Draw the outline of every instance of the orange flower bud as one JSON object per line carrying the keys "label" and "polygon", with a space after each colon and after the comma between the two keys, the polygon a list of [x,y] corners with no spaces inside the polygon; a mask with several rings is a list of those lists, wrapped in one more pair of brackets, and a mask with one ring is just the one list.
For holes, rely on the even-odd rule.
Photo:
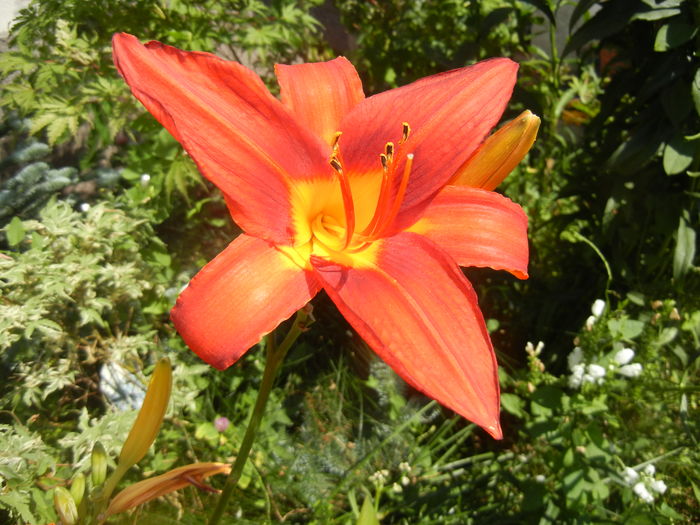
{"label": "orange flower bud", "polygon": [[477,150],[455,173],[450,184],[480,188],[488,190],[494,190],[524,157],[534,143],[540,123],[539,117],[526,110],[513,120],[488,137]]}
{"label": "orange flower bud", "polygon": [[144,401],[130,432],[120,452],[118,468],[125,471],[144,457],[158,433],[168,405],[172,384],[172,374],[170,361],[166,358],[162,358],[156,365]]}
{"label": "orange flower bud", "polygon": [[184,487],[191,485],[207,491],[216,492],[213,488],[203,483],[203,479],[216,474],[228,474],[230,470],[230,465],[221,463],[196,463],[173,469],[163,474],[134,483],[119,493],[112,499],[106,512],[105,517],[122,512]]}

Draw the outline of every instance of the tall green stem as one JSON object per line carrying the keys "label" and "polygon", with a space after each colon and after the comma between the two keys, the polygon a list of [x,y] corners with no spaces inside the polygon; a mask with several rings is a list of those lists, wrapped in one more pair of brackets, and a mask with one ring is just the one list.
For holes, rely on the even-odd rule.
{"label": "tall green stem", "polygon": [[266,337],[266,362],[260,389],[242,442],[233,466],[225,484],[217,504],[209,520],[208,525],[216,525],[221,518],[228,504],[230,498],[240,478],[261,422],[264,412],[275,378],[287,352],[291,346],[308,325],[310,314],[304,309],[298,311],[294,322],[282,343],[277,346],[274,331]]}

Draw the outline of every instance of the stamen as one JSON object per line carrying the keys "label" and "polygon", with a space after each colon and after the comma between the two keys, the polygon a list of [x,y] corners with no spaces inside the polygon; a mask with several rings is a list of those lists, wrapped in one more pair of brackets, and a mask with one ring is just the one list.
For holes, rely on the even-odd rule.
{"label": "stamen", "polygon": [[380,161],[382,165],[383,171],[387,171],[389,166],[388,165],[389,163],[387,155],[382,153],[381,155],[380,153]]}
{"label": "stamen", "polygon": [[393,160],[394,150],[394,145],[392,142],[388,142],[385,147],[385,154],[389,161]]}
{"label": "stamen", "polygon": [[[394,220],[399,210],[404,198],[408,183],[414,157],[414,153],[411,153],[406,155],[406,161],[403,172],[401,182],[399,187],[390,212],[382,222],[382,226],[389,226]],[[381,228],[375,235],[379,237],[385,228]]]}
{"label": "stamen", "polygon": [[390,170],[390,166],[388,162],[385,154],[380,154],[380,158],[383,168],[382,181],[374,214],[368,226],[362,231],[362,235],[371,238],[374,234],[377,228],[381,223],[381,219],[387,206],[390,194],[392,178]]}
{"label": "stamen", "polygon": [[342,166],[339,160],[335,157],[331,157],[329,161],[330,164],[338,174],[342,173]]}
{"label": "stamen", "polygon": [[337,131],[334,135],[331,146],[335,150],[338,145],[339,140],[342,134],[342,132],[341,131]]}
{"label": "stamen", "polygon": [[342,168],[340,161],[335,157],[331,157],[330,163],[338,175],[343,202],[345,218],[346,222],[345,227],[345,237],[343,246],[341,250],[343,250],[347,248],[353,236],[355,227],[355,220],[354,203],[352,198],[352,194],[349,181]]}
{"label": "stamen", "polygon": [[408,140],[410,133],[411,129],[408,123],[403,121],[402,126],[402,138],[400,142],[404,143]]}

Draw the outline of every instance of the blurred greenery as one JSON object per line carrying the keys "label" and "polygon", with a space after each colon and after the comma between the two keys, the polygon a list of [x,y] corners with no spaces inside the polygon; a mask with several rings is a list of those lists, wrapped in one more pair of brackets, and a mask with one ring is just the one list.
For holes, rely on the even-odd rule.
{"label": "blurred greenery", "polygon": [[[700,478],[698,392],[700,345],[700,275],[696,265],[700,186],[700,8],[694,0],[532,1],[320,0],[109,0],[101,2],[32,0],[15,21],[0,61],[0,382],[0,522],[46,523],[58,520],[52,501],[54,487],[68,487],[78,472],[89,476],[91,450],[100,441],[112,465],[134,417],[134,407],[157,358],[166,353],[174,363],[174,399],[154,448],[127,476],[129,482],[193,461],[231,461],[236,455],[261,377],[263,353],[255,348],[226,372],[216,372],[190,353],[168,321],[168,311],[191,276],[237,235],[220,194],[203,181],[178,143],[136,102],[112,65],[110,37],[121,30],[185,49],[208,51],[253,67],[274,92],[273,64],[323,60],[343,53],[358,67],[367,95],[492,56],[508,56],[520,63],[519,84],[504,119],[528,108],[543,118],[540,134],[531,152],[499,189],[527,210],[531,245],[530,280],[522,281],[485,269],[465,270],[476,287],[499,356],[504,440],[499,442],[410,389],[367,349],[323,295],[314,300],[316,322],[288,355],[228,519],[240,523],[618,523],[641,524],[692,523],[700,520]],[[113,523],[205,523],[216,496],[189,487],[148,504]],[[231,423],[222,430],[214,422],[224,415]]]}

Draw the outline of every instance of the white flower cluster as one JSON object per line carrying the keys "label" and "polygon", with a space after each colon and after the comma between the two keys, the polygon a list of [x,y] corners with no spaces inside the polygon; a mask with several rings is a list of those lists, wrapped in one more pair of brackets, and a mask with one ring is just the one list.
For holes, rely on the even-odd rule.
{"label": "white flower cluster", "polygon": [[654,500],[654,493],[661,495],[668,489],[664,481],[654,477],[655,472],[655,468],[653,464],[649,464],[643,470],[641,474],[633,468],[627,467],[622,471],[622,477],[626,484],[632,488],[633,492],[645,503],[652,503]]}
{"label": "white flower cluster", "polygon": [[369,481],[378,486],[383,485],[387,482],[390,473],[387,469],[383,469],[375,472],[369,476]]}
{"label": "white flower cluster", "polygon": [[590,331],[593,326],[602,315],[605,311],[606,305],[605,301],[601,299],[596,299],[591,307],[591,311],[592,315],[587,318],[585,324],[586,328]]}
{"label": "white flower cluster", "polygon": [[[583,357],[583,350],[579,347],[575,347],[568,357],[568,366],[571,373],[568,380],[570,388],[580,388],[583,383],[603,384],[607,370],[601,365],[595,363],[585,364]],[[637,377],[641,374],[643,368],[640,363],[630,363],[636,354],[633,349],[625,347],[616,352],[608,367],[611,372],[616,372],[626,377],[632,378]]]}
{"label": "white flower cluster", "polygon": [[641,373],[643,368],[640,363],[630,363],[636,354],[633,349],[626,347],[618,351],[615,355],[613,359],[614,362],[609,365],[609,369],[629,378],[638,377]]}
{"label": "white flower cluster", "polygon": [[568,364],[571,374],[569,377],[569,386],[572,388],[579,388],[582,384],[586,383],[603,384],[606,373],[605,368],[595,363],[587,364],[583,361],[583,350],[579,347],[575,347],[568,357]]}

